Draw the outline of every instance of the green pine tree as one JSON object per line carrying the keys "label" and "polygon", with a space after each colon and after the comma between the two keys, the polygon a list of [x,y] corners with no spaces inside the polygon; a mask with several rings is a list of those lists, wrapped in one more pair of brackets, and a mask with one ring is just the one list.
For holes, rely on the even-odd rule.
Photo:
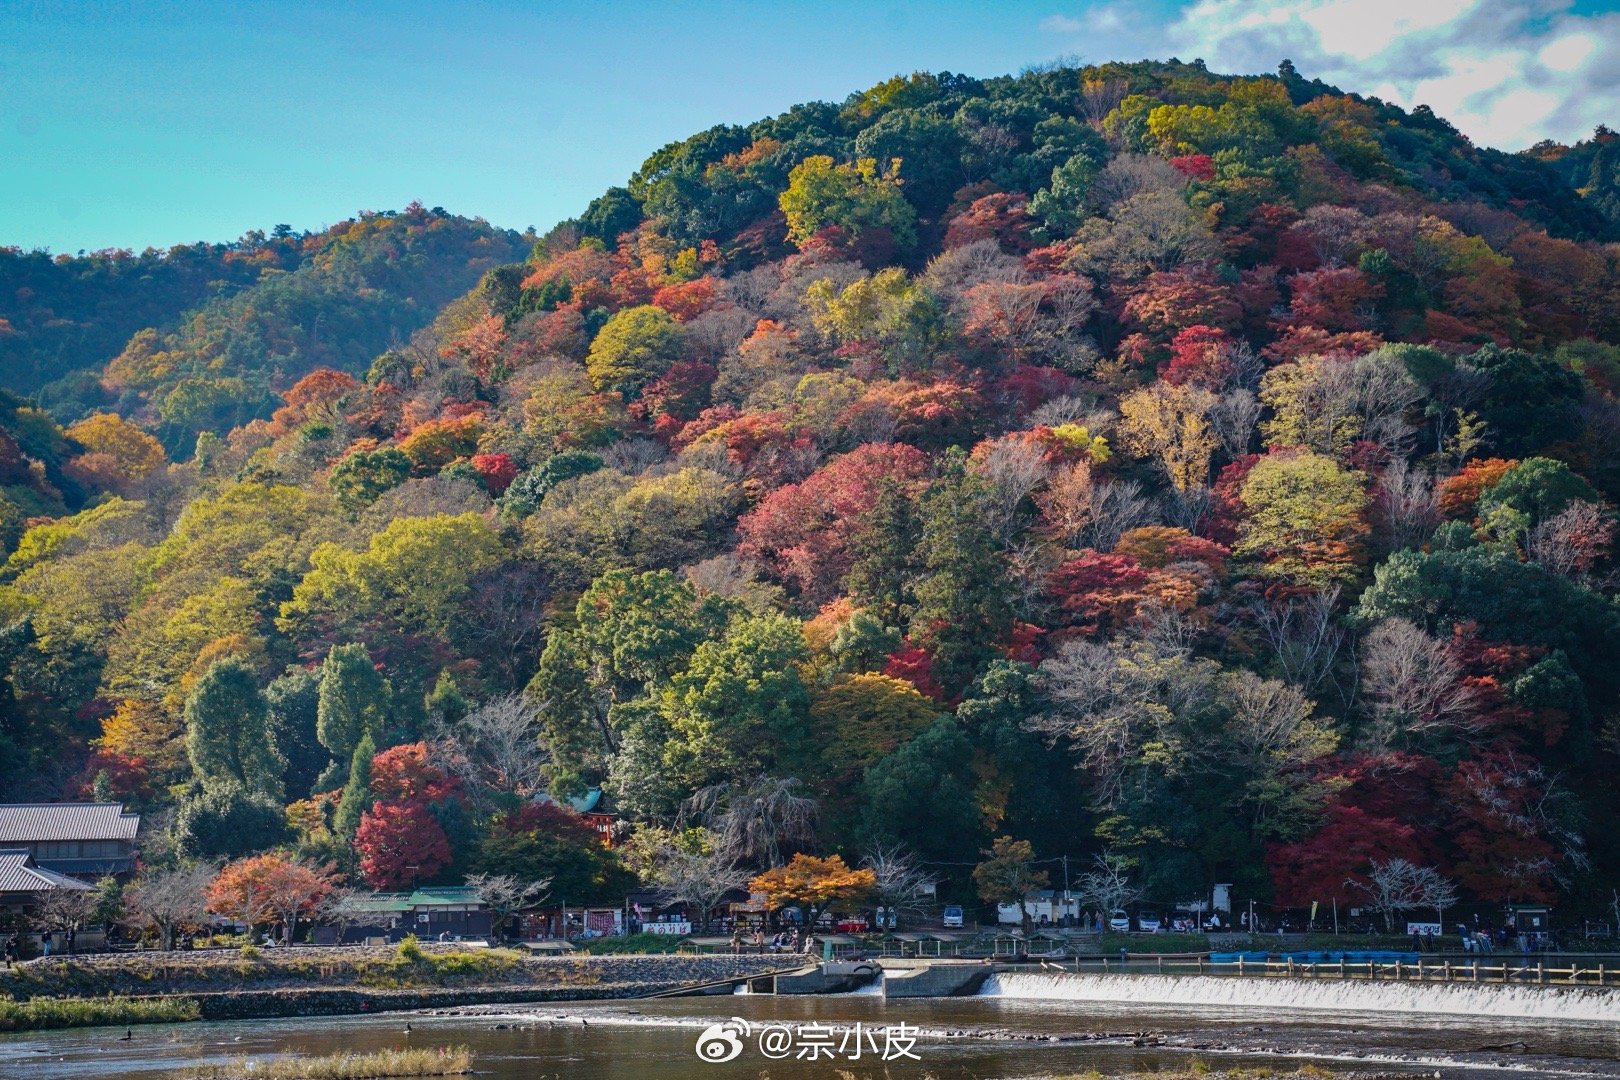
{"label": "green pine tree", "polygon": [[267,705],[253,669],[240,658],[228,657],[216,661],[197,682],[185,704],[184,715],[187,731],[187,749],[195,773],[207,789],[233,782],[252,794],[280,800],[283,764],[276,754],[269,734]]}
{"label": "green pine tree", "polygon": [[368,732],[362,735],[353,753],[348,780],[343,790],[334,818],[334,832],[346,839],[352,838],[360,822],[362,816],[372,803],[371,778],[372,761],[376,751],[372,736]]}

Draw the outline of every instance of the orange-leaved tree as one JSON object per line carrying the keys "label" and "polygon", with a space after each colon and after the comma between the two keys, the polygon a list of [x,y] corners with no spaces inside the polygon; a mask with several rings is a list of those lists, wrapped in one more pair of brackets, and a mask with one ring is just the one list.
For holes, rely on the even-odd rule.
{"label": "orange-leaved tree", "polygon": [[824,907],[835,902],[855,902],[869,894],[876,885],[875,873],[869,869],[850,869],[839,854],[821,858],[800,853],[794,856],[790,863],[769,870],[755,877],[750,884],[751,891],[764,894],[771,907]]}
{"label": "orange-leaved tree", "polygon": [[209,911],[236,919],[251,926],[268,921],[280,922],[284,926],[283,941],[290,945],[295,922],[300,915],[311,913],[335,884],[331,871],[271,853],[236,860],[224,866],[205,892]]}

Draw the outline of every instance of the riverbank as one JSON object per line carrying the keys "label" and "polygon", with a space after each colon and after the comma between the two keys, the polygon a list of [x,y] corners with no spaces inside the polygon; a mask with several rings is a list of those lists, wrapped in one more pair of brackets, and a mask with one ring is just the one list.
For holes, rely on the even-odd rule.
{"label": "riverbank", "polygon": [[602,956],[538,957],[516,951],[425,945],[395,948],[361,947],[262,950],[244,955],[239,951],[159,952],[47,958],[19,964],[0,975],[0,1027],[19,1030],[99,1024],[136,1024],[188,1019],[220,1020],[338,1015],[509,1002],[525,1003],[628,999],[726,979],[764,974],[790,966],[775,956]]}

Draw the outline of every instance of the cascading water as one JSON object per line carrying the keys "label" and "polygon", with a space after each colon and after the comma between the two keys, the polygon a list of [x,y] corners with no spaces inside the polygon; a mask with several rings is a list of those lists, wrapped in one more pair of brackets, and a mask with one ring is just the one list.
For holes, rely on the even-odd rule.
{"label": "cascading water", "polygon": [[1200,976],[1050,974],[1003,973],[990,976],[979,995],[1012,999],[1355,1012],[1388,1012],[1620,1022],[1620,990],[1593,988],[1487,984],[1430,984],[1397,982]]}
{"label": "cascading water", "polygon": [[852,995],[883,996],[884,992],[884,973],[880,968],[875,977],[851,992]]}

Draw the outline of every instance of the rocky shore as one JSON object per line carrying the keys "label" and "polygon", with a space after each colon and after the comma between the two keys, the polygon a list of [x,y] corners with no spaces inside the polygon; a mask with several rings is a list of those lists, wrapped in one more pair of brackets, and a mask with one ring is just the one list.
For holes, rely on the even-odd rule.
{"label": "rocky shore", "polygon": [[0,992],[19,1002],[42,998],[169,998],[195,1001],[202,1020],[351,1014],[424,1008],[443,1008],[497,1003],[628,999],[730,978],[764,974],[791,966],[780,958],[764,956],[620,956],[538,957],[511,950],[476,950],[447,946],[422,946],[416,957],[397,949],[360,947],[269,950],[245,957],[236,951],[130,953],[43,959],[21,964],[0,976]]}

